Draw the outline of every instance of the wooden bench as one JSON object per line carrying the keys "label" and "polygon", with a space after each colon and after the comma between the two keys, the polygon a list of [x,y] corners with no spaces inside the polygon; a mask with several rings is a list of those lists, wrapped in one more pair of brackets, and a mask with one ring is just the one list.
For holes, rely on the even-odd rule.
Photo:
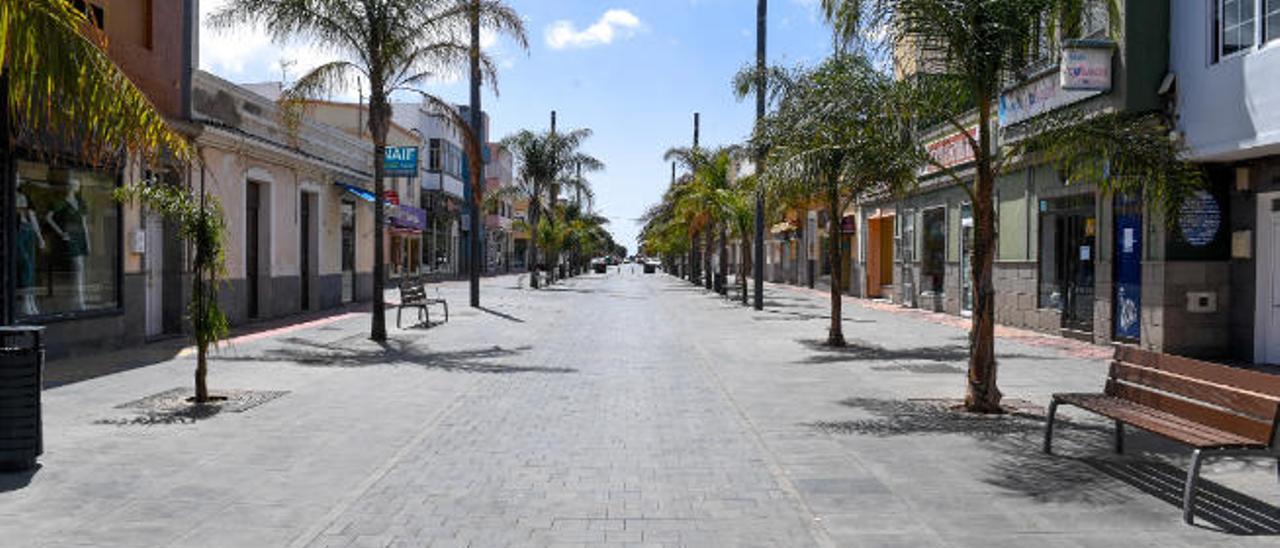
{"label": "wooden bench", "polygon": [[443,307],[446,323],[449,318],[448,304],[446,300],[440,297],[438,289],[434,298],[428,296],[425,278],[406,278],[402,279],[399,285],[400,302],[397,309],[397,328],[401,328],[401,318],[404,308],[414,308],[418,310],[419,323],[424,322],[424,315],[426,323],[430,325],[430,306],[439,305]]}
{"label": "wooden bench", "polygon": [[1280,421],[1280,376],[1204,362],[1187,358],[1150,352],[1131,346],[1117,345],[1104,392],[1100,394],[1065,393],[1054,394],[1049,408],[1043,450],[1050,454],[1055,416],[1058,405],[1072,405],[1115,420],[1115,452],[1123,452],[1125,423],[1192,447],[1192,454],[1184,487],[1183,506],[1184,521],[1191,525],[1201,463],[1205,457],[1246,456],[1278,458],[1276,473],[1280,474],[1280,443],[1277,432]]}

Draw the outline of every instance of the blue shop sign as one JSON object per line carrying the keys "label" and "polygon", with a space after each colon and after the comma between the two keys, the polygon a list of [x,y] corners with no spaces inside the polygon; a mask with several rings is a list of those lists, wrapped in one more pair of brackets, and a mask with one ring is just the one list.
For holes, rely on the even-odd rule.
{"label": "blue shop sign", "polygon": [[387,176],[400,177],[412,177],[417,175],[418,167],[418,147],[414,146],[408,146],[406,147],[386,147],[384,155],[384,171]]}

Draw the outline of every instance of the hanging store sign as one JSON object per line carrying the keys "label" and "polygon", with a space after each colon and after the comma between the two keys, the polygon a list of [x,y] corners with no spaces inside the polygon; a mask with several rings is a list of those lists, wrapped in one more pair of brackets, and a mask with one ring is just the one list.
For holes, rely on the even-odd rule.
{"label": "hanging store sign", "polygon": [[852,234],[856,233],[856,217],[853,215],[847,215],[842,217],[840,226],[842,234]]}
{"label": "hanging store sign", "polygon": [[999,102],[999,122],[1001,127],[1005,128],[1057,109],[1101,94],[1101,91],[1079,90],[1066,90],[1062,88],[1059,74],[1051,72],[1016,88],[1010,90],[1001,95]]}
{"label": "hanging store sign", "polygon": [[1062,52],[1060,67],[1060,88],[1069,91],[1110,91],[1112,84],[1112,60],[1115,44],[1106,40],[1073,40],[1065,42]]}
{"label": "hanging store sign", "polygon": [[398,177],[413,177],[417,174],[418,168],[418,149],[415,145],[405,147],[386,147],[384,155],[384,171],[387,176]]}
{"label": "hanging store sign", "polygon": [[945,169],[973,162],[976,157],[973,148],[968,141],[970,137],[976,138],[978,133],[978,127],[974,125],[966,129],[966,133],[955,132],[940,139],[933,141],[926,145],[926,150],[933,161],[925,165],[922,175],[927,175],[939,172]]}
{"label": "hanging store sign", "polygon": [[388,223],[392,228],[397,229],[418,232],[425,230],[427,223],[427,211],[416,207],[405,205],[399,205],[388,210]]}

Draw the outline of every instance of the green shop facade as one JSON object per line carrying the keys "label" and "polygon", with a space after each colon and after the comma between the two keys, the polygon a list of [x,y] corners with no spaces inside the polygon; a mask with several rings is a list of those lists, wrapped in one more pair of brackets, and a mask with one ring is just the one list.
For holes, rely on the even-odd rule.
{"label": "green shop facade", "polygon": [[[1231,357],[1228,311],[1222,300],[1229,294],[1229,271],[1223,263],[1231,252],[1227,190],[1212,185],[1185,204],[1181,218],[1168,224],[1138,198],[1100,192],[1092,185],[1071,183],[1041,159],[1011,158],[998,178],[995,193],[997,248],[993,275],[998,323],[1102,343],[1119,340],[1166,352],[1211,358]],[[971,252],[974,220],[969,196],[955,181],[972,182],[973,157],[964,134],[948,126],[922,135],[928,151],[945,170],[932,165],[921,172],[918,187],[906,197],[880,196],[863,202],[858,213],[861,231],[849,289],[855,295],[888,299],[898,304],[966,316],[972,309]],[[1069,108],[1078,113],[1162,111],[1172,98],[1166,82],[1168,62],[1168,5],[1142,2],[1138,16],[1127,18],[1121,40],[1107,41],[1104,30],[1079,43],[1095,55],[1083,72],[1095,78],[1085,86],[1064,76],[1061,57],[1054,54],[1001,94],[994,135],[1007,145],[1032,135],[1038,118]],[[961,123],[976,136],[976,115]]]}

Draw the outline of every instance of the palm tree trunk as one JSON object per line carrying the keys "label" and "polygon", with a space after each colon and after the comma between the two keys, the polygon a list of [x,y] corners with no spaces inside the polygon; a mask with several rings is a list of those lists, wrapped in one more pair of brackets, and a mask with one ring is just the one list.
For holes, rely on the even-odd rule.
{"label": "palm tree trunk", "polygon": [[989,133],[992,106],[989,98],[980,98],[979,111],[979,149],[976,165],[977,175],[973,208],[976,228],[973,256],[974,309],[970,337],[970,356],[965,406],[968,411],[980,413],[1001,413],[1001,394],[997,386],[997,366],[994,353],[994,328],[995,296],[992,282],[994,259],[994,211],[993,196],[994,174],[992,170]]}
{"label": "palm tree trunk", "polygon": [[209,401],[209,396],[207,382],[207,371],[208,373],[207,359],[209,343],[205,342],[200,342],[197,347],[197,365],[194,376],[195,388],[195,403],[205,403]]}
{"label": "palm tree trunk", "polygon": [[712,251],[712,242],[711,225],[708,225],[707,229],[703,231],[702,237],[703,247],[703,257],[704,285],[705,289],[709,290],[713,289],[713,272],[711,263]]}
{"label": "palm tree trunk", "polygon": [[728,295],[728,284],[727,277],[728,271],[727,236],[727,228],[722,224],[719,234],[719,274],[721,281],[721,286],[718,288],[721,294]]}
{"label": "palm tree trunk", "polygon": [[842,250],[839,239],[836,235],[840,216],[839,207],[839,198],[836,181],[832,180],[829,185],[827,204],[829,213],[828,218],[828,259],[831,264],[831,281],[829,285],[831,304],[831,322],[827,344],[833,347],[845,347],[846,343],[842,330],[842,295],[839,282],[842,275]]}
{"label": "palm tree trunk", "polygon": [[383,161],[385,156],[386,139],[388,128],[383,114],[390,112],[380,82],[371,80],[370,115],[369,122],[374,148],[374,237],[373,288],[371,340],[380,342],[386,340],[384,293],[385,289],[384,240],[384,211],[385,177]]}
{"label": "palm tree trunk", "polygon": [[747,280],[748,274],[748,266],[753,258],[751,255],[751,239],[744,237],[741,243],[741,259],[739,262],[739,281],[741,292],[741,300],[744,305],[748,304],[748,284]]}

